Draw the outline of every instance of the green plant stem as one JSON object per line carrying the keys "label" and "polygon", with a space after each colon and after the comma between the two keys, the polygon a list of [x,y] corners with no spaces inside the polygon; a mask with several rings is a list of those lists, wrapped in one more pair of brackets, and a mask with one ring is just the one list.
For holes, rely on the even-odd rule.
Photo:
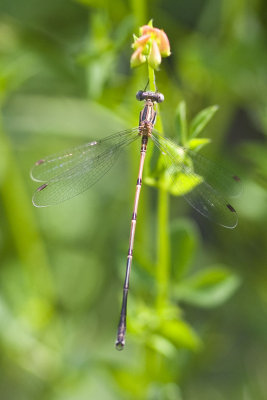
{"label": "green plant stem", "polygon": [[[157,300],[157,305],[159,309],[163,307],[168,300],[168,290],[170,275],[170,253],[168,232],[169,208],[169,197],[168,192],[164,189],[160,188],[158,193],[158,210],[157,217],[158,221],[157,240],[157,258],[156,277],[158,289]],[[155,74],[154,69],[148,66],[149,81],[150,89],[156,92],[155,78]],[[157,118],[157,127],[159,131],[163,134],[163,127],[159,111],[159,106],[157,106],[158,115]]]}

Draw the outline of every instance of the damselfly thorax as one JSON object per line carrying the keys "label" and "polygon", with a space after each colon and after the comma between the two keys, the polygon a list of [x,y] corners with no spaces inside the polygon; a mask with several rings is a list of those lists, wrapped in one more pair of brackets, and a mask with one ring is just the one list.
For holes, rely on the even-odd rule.
{"label": "damselfly thorax", "polygon": [[140,135],[150,136],[155,124],[156,120],[157,114],[154,108],[155,103],[159,103],[164,101],[164,95],[158,92],[143,91],[139,91],[136,96],[137,100],[141,101],[145,99],[145,104],[143,108],[140,113],[139,122],[139,131]]}

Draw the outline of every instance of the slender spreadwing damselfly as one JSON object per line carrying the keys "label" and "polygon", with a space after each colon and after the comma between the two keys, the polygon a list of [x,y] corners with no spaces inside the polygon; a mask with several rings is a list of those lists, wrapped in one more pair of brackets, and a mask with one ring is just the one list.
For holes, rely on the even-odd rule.
{"label": "slender spreadwing damselfly", "polygon": [[136,94],[137,100],[146,102],[140,114],[139,126],[135,128],[116,133],[101,140],[90,142],[72,149],[44,158],[36,162],[31,172],[32,179],[43,183],[35,192],[33,196],[33,204],[37,207],[44,207],[54,205],[69,199],[86,190],[98,181],[103,175],[107,173],[117,159],[122,150],[128,145],[141,138],[141,154],[131,223],[130,236],[120,318],[117,335],[116,345],[117,349],[122,349],[125,343],[127,302],[130,273],[131,269],[138,207],[142,181],[143,170],[148,141],[150,138],[160,152],[164,168],[171,180],[172,188],[178,187],[182,182],[187,181],[189,188],[183,195],[190,205],[194,207],[198,212],[224,227],[233,228],[237,225],[237,215],[235,210],[224,197],[237,194],[240,184],[240,179],[224,170],[202,156],[163,137],[154,128],[156,117],[155,104],[163,102],[164,96],[160,92],[140,91]]}

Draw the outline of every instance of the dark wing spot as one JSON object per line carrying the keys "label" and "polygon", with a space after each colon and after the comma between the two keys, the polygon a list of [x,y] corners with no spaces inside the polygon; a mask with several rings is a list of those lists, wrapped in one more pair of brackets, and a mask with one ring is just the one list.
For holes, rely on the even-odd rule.
{"label": "dark wing spot", "polygon": [[236,210],[229,204],[227,204],[227,208],[232,212],[236,212]]}
{"label": "dark wing spot", "polygon": [[44,161],[44,159],[42,159],[38,160],[35,164],[37,166],[43,163]]}
{"label": "dark wing spot", "polygon": [[39,192],[44,189],[48,186],[48,184],[44,184],[40,186],[37,190]]}
{"label": "dark wing spot", "polygon": [[241,179],[237,176],[233,176],[233,179],[237,182],[241,181],[239,180]]}

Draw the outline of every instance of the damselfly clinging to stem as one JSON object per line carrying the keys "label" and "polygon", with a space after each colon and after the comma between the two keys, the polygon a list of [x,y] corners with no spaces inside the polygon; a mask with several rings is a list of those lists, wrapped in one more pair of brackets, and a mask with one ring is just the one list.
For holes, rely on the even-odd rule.
{"label": "damselfly clinging to stem", "polygon": [[141,112],[138,127],[120,132],[98,141],[93,141],[69,150],[42,159],[36,162],[31,172],[32,180],[44,182],[35,192],[33,198],[33,204],[37,207],[43,207],[56,204],[71,198],[84,191],[97,182],[113,165],[122,149],[139,138],[141,139],[141,154],[131,224],[129,246],[126,268],[121,311],[116,343],[117,349],[122,349],[125,343],[127,300],[133,253],[135,231],[139,199],[148,140],[152,140],[161,153],[164,169],[170,178],[172,188],[178,187],[185,179],[190,183],[188,191],[183,194],[186,199],[198,212],[225,227],[234,228],[237,223],[237,215],[234,208],[223,197],[233,194],[232,188],[237,193],[239,184],[239,178],[230,174],[196,153],[186,148],[180,146],[168,139],[161,136],[154,128],[156,117],[155,104],[163,101],[164,97],[162,93],[149,91],[139,91],[136,96],[137,100],[146,102]]}

